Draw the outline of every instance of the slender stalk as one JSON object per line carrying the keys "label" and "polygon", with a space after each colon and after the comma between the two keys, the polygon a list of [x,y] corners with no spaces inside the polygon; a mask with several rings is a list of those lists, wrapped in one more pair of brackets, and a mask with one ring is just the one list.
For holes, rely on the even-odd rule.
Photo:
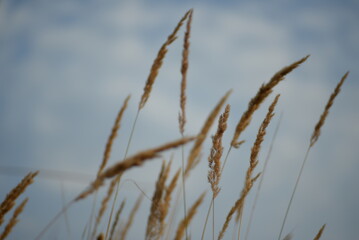
{"label": "slender stalk", "polygon": [[245,240],[247,240],[249,236],[251,226],[254,214],[254,213],[258,199],[264,177],[267,167],[272,151],[279,128],[282,119],[283,113],[284,112],[281,112],[278,123],[277,123],[271,142],[265,161],[264,166],[262,172],[263,173],[260,179],[259,178],[259,182],[254,200],[251,211],[247,227],[245,235]]}
{"label": "slender stalk", "polygon": [[33,239],[38,240],[40,240],[42,237],[51,226],[61,217],[64,212],[66,212],[75,201],[74,200],[70,202],[67,205],[62,208],[62,210],[58,213],[57,214],[54,218],[50,220],[43,230]]}
{"label": "slender stalk", "polygon": [[209,207],[205,221],[205,222],[202,233],[201,240],[205,239],[204,238],[206,228],[209,217],[209,215],[211,211],[213,203],[213,198],[212,200]]}
{"label": "slender stalk", "polygon": [[214,233],[215,219],[214,220],[215,213],[215,209],[214,211],[215,207],[215,203],[214,200],[215,200],[213,196],[212,200],[213,204],[212,211],[212,240],[214,240]]}
{"label": "slender stalk", "polygon": [[94,219],[94,214],[96,207],[98,192],[99,191],[96,191],[94,196],[92,204],[92,208],[90,216],[89,222],[88,222],[87,235],[86,239],[90,239],[90,234],[92,230],[92,227]]}
{"label": "slender stalk", "polygon": [[301,176],[304,168],[304,166],[307,160],[311,147],[312,146],[309,146],[306,152],[305,157],[303,162],[298,176],[292,193],[291,197],[286,210],[284,218],[282,223],[281,228],[278,239],[279,240],[281,239],[282,234],[286,221],[294,196],[299,182]]}
{"label": "slender stalk", "polygon": [[[105,240],[106,240],[108,235],[111,223],[114,210],[115,204],[116,203],[119,191],[119,180],[116,185],[116,191],[111,209],[111,210],[108,223],[106,232],[105,236]],[[140,110],[140,108],[137,112],[131,131],[128,142],[123,159],[126,159],[132,140],[137,121],[139,116]]]}
{"label": "slender stalk", "polygon": [[[182,150],[182,180],[183,192],[182,190],[183,196],[183,202],[184,216],[185,222],[184,220],[185,226],[185,234],[186,240],[188,240],[187,222],[187,212],[186,199],[186,195],[185,178],[184,160],[184,148],[183,144],[181,148]],[[182,132],[182,137],[184,137],[183,134]]]}

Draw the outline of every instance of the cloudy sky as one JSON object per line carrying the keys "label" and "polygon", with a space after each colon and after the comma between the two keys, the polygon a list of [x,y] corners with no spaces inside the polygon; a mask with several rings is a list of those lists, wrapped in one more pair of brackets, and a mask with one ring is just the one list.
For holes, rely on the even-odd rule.
{"label": "cloudy sky", "polygon": [[[44,170],[25,194],[30,200],[12,237],[16,239],[34,238],[63,205],[85,187],[95,174],[100,163],[106,140],[118,110],[127,95],[131,93],[131,99],[109,164],[121,160],[145,81],[158,50],[179,20],[188,9],[194,8],[187,93],[187,135],[196,135],[208,114],[221,96],[229,89],[235,90],[229,100],[232,110],[224,140],[225,152],[229,145],[236,123],[261,84],[269,80],[272,75],[283,67],[309,54],[310,58],[283,81],[254,116],[252,123],[242,137],[246,142],[241,149],[232,151],[221,182],[222,190],[216,203],[216,233],[220,229],[227,213],[240,192],[256,132],[274,95],[280,93],[281,97],[260,154],[258,172],[262,168],[280,113],[283,115],[257,206],[249,239],[276,239],[287,204],[313,129],[333,89],[344,73],[350,69],[350,74],[332,108],[319,140],[311,152],[284,231],[293,233],[295,239],[312,239],[323,223],[327,224],[323,239],[356,239],[359,234],[358,182],[359,130],[358,92],[359,36],[359,4],[356,0],[304,1],[147,1],[4,1],[0,2],[0,162],[1,196],[5,195],[30,169]],[[178,123],[181,49],[184,30],[170,48],[148,102],[140,115],[129,154],[179,138]],[[150,197],[162,162],[158,159],[125,175],[119,198],[127,199],[126,216],[140,192],[130,180],[134,180]],[[60,219],[48,232],[44,239],[79,239],[89,216],[92,198],[71,207],[68,213],[71,229],[67,231],[64,219]],[[210,139],[207,139],[203,152],[203,160],[188,180],[188,204],[192,204],[201,192],[210,189],[206,177]],[[132,239],[143,239],[150,203],[146,198],[129,236]],[[199,239],[209,202],[208,196],[190,228],[192,239]],[[246,228],[254,193],[247,200],[243,223]],[[180,152],[175,151],[172,175],[180,165]],[[227,232],[226,239],[232,239],[232,225]],[[172,153],[167,153],[162,156],[167,160]]]}

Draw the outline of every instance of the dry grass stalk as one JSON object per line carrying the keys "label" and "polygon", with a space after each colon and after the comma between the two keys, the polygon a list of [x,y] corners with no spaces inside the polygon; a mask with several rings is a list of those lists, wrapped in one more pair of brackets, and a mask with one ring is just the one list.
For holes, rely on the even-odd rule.
{"label": "dry grass stalk", "polygon": [[119,222],[120,216],[122,212],[125,205],[125,201],[124,199],[121,203],[121,204],[117,212],[116,213],[115,217],[111,230],[109,240],[112,240],[114,236],[114,234]]}
{"label": "dry grass stalk", "polygon": [[117,133],[120,127],[120,123],[125,110],[126,110],[128,103],[128,102],[130,98],[130,94],[124,101],[123,105],[120,110],[116,118],[110,135],[106,144],[106,145],[102,162],[99,168],[97,175],[100,175],[102,171],[106,165],[110,157],[112,147],[114,140],[117,136]]}
{"label": "dry grass stalk", "polygon": [[272,91],[272,90],[280,81],[284,80],[285,76],[296,68],[302,63],[308,59],[309,55],[295,62],[290,65],[285,67],[279,71],[272,77],[268,83],[262,85],[255,96],[251,100],[248,105],[247,109],[242,115],[240,120],[237,125],[231,144],[232,147],[238,148],[243,141],[238,141],[241,134],[246,128],[250,124],[252,116],[256,110],[260,107],[261,104],[267,97]]}
{"label": "dry grass stalk", "polygon": [[319,231],[313,240],[319,240],[321,237],[324,230],[326,226],[326,224],[324,224]]}
{"label": "dry grass stalk", "polygon": [[321,127],[324,125],[325,120],[329,113],[330,108],[334,102],[335,97],[339,94],[342,85],[347,77],[349,73],[350,72],[346,72],[337,85],[334,91],[331,95],[318,122],[315,127],[313,133],[311,137],[309,146],[307,150],[304,158],[295,184],[293,190],[291,197],[288,204],[282,224],[278,239],[280,239],[290,210],[294,197],[297,188],[305,165],[309,155],[309,153],[311,149],[319,138],[320,134]]}
{"label": "dry grass stalk", "polygon": [[141,194],[136,201],[136,202],[130,213],[130,215],[126,224],[121,232],[120,236],[120,240],[122,240],[126,239],[127,234],[132,224],[136,214],[141,204],[143,199],[143,195]]}
{"label": "dry grass stalk", "polygon": [[225,231],[226,231],[234,213],[243,205],[244,201],[245,198],[251,188],[260,175],[261,174],[257,174],[257,176],[251,179],[251,181],[246,186],[246,192],[243,192],[240,197],[235,203],[234,205],[229,212],[226,218],[226,220],[219,234],[218,239],[218,240],[223,239]]}
{"label": "dry grass stalk", "polygon": [[119,174],[111,181],[108,189],[107,194],[103,199],[101,203],[101,206],[98,215],[96,219],[93,236],[95,236],[97,228],[100,223],[102,217],[105,212],[107,205],[113,194],[116,184],[120,181],[122,174]]}
{"label": "dry grass stalk", "polygon": [[201,205],[205,196],[205,193],[202,193],[195,203],[192,205],[188,212],[187,217],[180,222],[176,233],[175,240],[181,240],[183,237],[185,230],[186,226],[188,226],[197,212],[198,207]]}
{"label": "dry grass stalk", "polygon": [[178,38],[177,37],[176,35],[180,28],[191,12],[193,10],[189,10],[183,17],[175,28],[171,35],[169,35],[166,41],[162,46],[159,51],[155,60],[154,61],[149,74],[146,84],[144,88],[144,92],[142,96],[140,101],[138,110],[142,109],[145,105],[150,95],[152,88],[153,85],[158,74],[159,70],[161,67],[166,54],[168,50],[167,47]]}
{"label": "dry grass stalk", "polygon": [[11,232],[12,230],[15,226],[19,220],[18,221],[18,217],[22,212],[25,206],[28,201],[28,198],[26,198],[15,210],[12,217],[11,218],[8,223],[5,227],[3,232],[0,236],[0,240],[2,240],[6,238]]}
{"label": "dry grass stalk", "polygon": [[[262,143],[266,134],[266,129],[268,126],[271,120],[274,115],[274,110],[280,96],[279,94],[278,94],[268,109],[268,110],[267,114],[260,127],[258,131],[256,139],[253,146],[251,150],[250,161],[250,165],[248,169],[246,174],[245,185],[242,191],[241,195],[244,194],[248,194],[249,190],[252,187],[250,186],[253,173],[254,170],[258,163],[258,157]],[[236,221],[238,222],[242,212],[243,206],[243,204],[239,206],[237,213]]]}
{"label": "dry grass stalk", "polygon": [[168,177],[170,169],[171,163],[172,162],[170,162],[167,167],[165,161],[163,161],[160,173],[157,180],[156,185],[155,191],[152,198],[152,202],[151,206],[150,213],[148,220],[146,234],[146,239],[157,239],[159,238],[160,228],[160,219],[162,219],[161,213],[162,214],[161,208],[162,206],[162,198],[165,188],[165,183]]}
{"label": "dry grass stalk", "polygon": [[310,147],[312,147],[318,139],[320,135],[320,131],[322,126],[324,125],[325,121],[326,118],[329,113],[329,109],[330,109],[334,102],[334,100],[339,93],[341,89],[341,87],[347,77],[349,73],[350,72],[346,72],[344,76],[342,77],[340,81],[337,85],[334,91],[331,95],[319,120],[315,127],[315,128],[310,140]]}
{"label": "dry grass stalk", "polygon": [[181,73],[182,75],[181,87],[180,102],[180,107],[181,111],[179,115],[179,124],[180,132],[183,136],[185,130],[186,116],[185,108],[186,102],[186,93],[185,93],[187,82],[188,59],[189,54],[190,40],[189,42],[190,37],[191,27],[192,18],[193,10],[191,10],[187,21],[186,30],[184,38],[182,57]]}
{"label": "dry grass stalk", "polygon": [[214,122],[222,107],[225,103],[230,94],[231,94],[232,90],[230,90],[223,96],[215,107],[212,111],[208,117],[199,134],[190,152],[185,170],[185,175],[188,176],[190,171],[195,167],[198,163],[199,156],[202,148],[202,145],[210,129]]}
{"label": "dry grass stalk", "polygon": [[233,214],[237,211],[238,215],[237,216],[238,220],[241,215],[244,203],[246,197],[250,191],[254,183],[258,178],[261,174],[258,174],[254,177],[252,177],[254,170],[258,163],[258,154],[260,150],[260,147],[266,133],[266,129],[274,115],[273,111],[278,100],[279,96],[278,94],[269,108],[268,112],[259,129],[257,135],[256,139],[253,146],[251,150],[250,164],[247,170],[244,187],[243,188],[239,199],[235,203],[228,214],[226,220],[218,237],[218,239],[222,239],[227,228],[232,218]]}
{"label": "dry grass stalk", "polygon": [[159,153],[169,149],[175,148],[194,140],[197,137],[186,137],[160,146],[158,147],[143,151],[138,153],[131,157],[129,157],[122,161],[117,163],[103,171],[103,173],[94,180],[88,188],[77,197],[76,196],[75,201],[77,201],[85,198],[91,194],[101,186],[102,186],[106,178],[111,178],[126,171],[127,170],[133,167],[140,166],[147,160],[159,157]]}
{"label": "dry grass stalk", "polygon": [[219,186],[218,186],[221,176],[221,159],[223,152],[222,138],[224,133],[227,128],[227,121],[229,116],[230,110],[230,105],[228,104],[225,109],[224,113],[220,116],[216,133],[212,138],[212,146],[211,150],[210,155],[208,158],[209,164],[208,180],[211,185],[211,187],[213,194],[213,200],[217,196],[220,190]]}
{"label": "dry grass stalk", "polygon": [[15,204],[16,199],[24,192],[29,185],[33,183],[35,177],[39,172],[37,171],[35,172],[31,172],[25,176],[19,184],[8,193],[6,197],[3,201],[0,206],[0,225],[3,223],[5,214],[10,211]]}

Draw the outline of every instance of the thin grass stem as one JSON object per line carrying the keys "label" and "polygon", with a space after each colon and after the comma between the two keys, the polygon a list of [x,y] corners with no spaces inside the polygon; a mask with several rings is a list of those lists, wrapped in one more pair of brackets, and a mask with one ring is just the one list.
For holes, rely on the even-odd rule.
{"label": "thin grass stem", "polygon": [[300,179],[306,162],[308,158],[309,153],[311,148],[311,146],[309,146],[306,152],[305,157],[303,162],[298,176],[292,193],[289,203],[287,207],[283,221],[281,227],[278,239],[279,240],[281,239],[282,233],[290,210],[294,196],[296,192],[297,187]]}

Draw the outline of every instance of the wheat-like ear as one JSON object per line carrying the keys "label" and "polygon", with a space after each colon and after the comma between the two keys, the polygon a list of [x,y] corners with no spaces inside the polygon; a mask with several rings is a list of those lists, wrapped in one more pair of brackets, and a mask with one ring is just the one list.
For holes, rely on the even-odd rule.
{"label": "wheat-like ear", "polygon": [[306,61],[309,55],[295,62],[290,65],[285,67],[279,71],[271,78],[269,82],[262,85],[255,96],[251,100],[248,105],[247,110],[242,114],[241,118],[236,127],[234,135],[231,142],[232,147],[238,148],[242,141],[238,141],[241,134],[247,127],[250,124],[253,113],[259,108],[261,104],[267,97],[271,93],[273,88],[280,82],[284,80],[285,76],[296,68],[302,63]]}
{"label": "wheat-like ear", "polygon": [[195,203],[193,204],[189,210],[186,218],[182,219],[182,221],[180,222],[176,232],[175,240],[181,240],[184,234],[186,226],[188,226],[197,212],[198,207],[201,205],[205,196],[205,193],[202,193]]}
{"label": "wheat-like ear", "polygon": [[124,160],[117,163],[103,171],[103,173],[94,180],[88,188],[77,196],[74,201],[78,201],[85,198],[91,194],[104,184],[105,179],[113,177],[124,172],[129,169],[133,167],[140,166],[147,160],[159,157],[159,153],[169,149],[176,148],[180,146],[196,139],[196,137],[186,137],[160,146],[158,147],[143,151],[138,153],[131,157],[129,157]]}
{"label": "wheat-like ear", "polygon": [[212,191],[213,195],[213,200],[217,196],[220,190],[219,186],[218,186],[221,176],[221,158],[223,153],[222,138],[224,133],[227,128],[227,122],[229,115],[230,109],[230,105],[228,104],[225,109],[224,113],[220,116],[218,123],[218,127],[216,132],[214,136],[212,138],[212,147],[210,152],[210,156],[208,157],[209,165],[208,180],[211,186]]}
{"label": "wheat-like ear", "polygon": [[3,201],[0,206],[0,225],[4,222],[4,217],[8,211],[9,212],[12,209],[15,204],[16,199],[24,192],[29,185],[33,183],[35,177],[39,172],[38,171],[34,172],[31,172],[25,176],[19,184],[9,192]]}
{"label": "wheat-like ear", "polygon": [[189,175],[190,170],[192,170],[196,164],[196,160],[197,160],[200,154],[202,147],[202,145],[209,131],[220,111],[223,105],[224,105],[232,91],[233,90],[230,90],[223,96],[209,115],[202,128],[192,148],[188,157],[187,164],[185,170],[185,176]]}
{"label": "wheat-like ear", "polygon": [[18,221],[18,217],[22,212],[25,206],[28,201],[28,198],[26,198],[15,210],[12,217],[11,218],[8,223],[5,227],[2,234],[0,236],[0,240],[2,240],[6,238],[11,232],[12,230],[15,226],[19,220]]}
{"label": "wheat-like ear", "polygon": [[348,71],[341,79],[339,83],[337,85],[330,97],[325,107],[324,111],[321,116],[317,124],[316,125],[310,140],[310,146],[313,146],[319,138],[320,134],[321,127],[324,125],[326,117],[327,117],[329,113],[329,109],[330,109],[334,102],[334,100],[339,93],[341,89],[341,87],[347,77],[349,73]]}
{"label": "wheat-like ear", "polygon": [[320,229],[319,231],[313,240],[319,240],[321,237],[324,230],[326,226],[326,224],[324,224]]}
{"label": "wheat-like ear", "polygon": [[173,31],[168,37],[166,41],[162,46],[159,51],[155,60],[154,61],[152,66],[144,88],[144,92],[141,98],[139,105],[138,110],[142,109],[145,105],[150,95],[152,88],[153,85],[160,69],[167,52],[167,48],[172,42],[176,40],[177,36],[176,35],[179,30],[188,16],[191,12],[191,10],[189,10],[183,17],[179,22]]}
{"label": "wheat-like ear", "polygon": [[120,123],[125,110],[126,110],[128,103],[128,102],[130,98],[130,94],[124,101],[123,105],[120,110],[115,120],[115,122],[111,131],[111,133],[106,144],[106,145],[102,162],[99,168],[97,175],[100,175],[102,171],[106,165],[110,157],[111,152],[113,143],[116,137],[117,137],[117,133],[120,127]]}
{"label": "wheat-like ear", "polygon": [[182,75],[181,87],[180,102],[180,107],[181,111],[179,115],[179,126],[180,132],[183,136],[185,130],[186,116],[185,106],[186,104],[186,93],[185,93],[187,82],[188,59],[189,53],[190,42],[189,40],[190,38],[191,26],[193,11],[194,10],[190,10],[190,13],[188,17],[184,39],[182,57],[181,73]]}

